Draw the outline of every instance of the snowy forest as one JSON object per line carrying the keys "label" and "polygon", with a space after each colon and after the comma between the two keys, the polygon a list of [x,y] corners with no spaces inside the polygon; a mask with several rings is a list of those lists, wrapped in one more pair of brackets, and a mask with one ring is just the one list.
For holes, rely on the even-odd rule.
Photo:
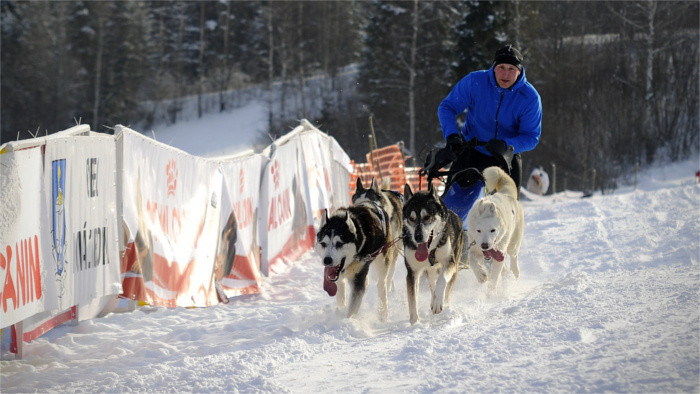
{"label": "snowy forest", "polygon": [[[402,141],[407,155],[421,165],[428,150],[443,143],[436,107],[457,81],[469,72],[490,67],[495,50],[510,42],[522,51],[528,79],[541,94],[544,112],[541,142],[535,150],[524,155],[526,174],[536,164],[570,174],[568,188],[610,191],[638,165],[644,166],[659,160],[679,160],[698,152],[699,108],[698,60],[700,5],[697,1],[382,1],[1,1],[1,110],[0,143],[62,130],[79,122],[91,125],[92,130],[110,133],[110,127],[120,123],[144,132],[159,123],[172,124],[181,119],[184,100],[197,100],[197,116],[214,111],[228,111],[253,96],[268,101],[269,134],[280,136],[305,117],[337,139],[353,160],[364,161],[371,126],[375,129],[378,147]],[[283,94],[268,94],[275,85]]]}

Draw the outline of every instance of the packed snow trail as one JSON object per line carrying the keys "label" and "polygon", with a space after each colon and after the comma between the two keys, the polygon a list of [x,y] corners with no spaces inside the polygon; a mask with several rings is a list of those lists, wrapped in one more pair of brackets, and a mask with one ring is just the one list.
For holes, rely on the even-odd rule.
{"label": "packed snow trail", "polygon": [[700,379],[700,189],[693,177],[697,160],[646,174],[646,184],[638,190],[619,190],[614,195],[580,198],[564,193],[524,202],[526,229],[520,257],[522,277],[517,282],[508,271],[495,292],[489,292],[486,285],[478,285],[471,271],[461,270],[448,308],[439,315],[430,314],[428,285],[422,281],[418,301],[419,323],[409,325],[404,266],[400,262],[394,278],[395,290],[389,294],[389,321],[381,322],[377,316],[377,287],[370,284],[358,317],[347,319],[336,310],[335,301],[323,291],[323,267],[317,255],[311,251],[298,261],[278,264],[258,295],[235,298],[230,304],[201,309],[143,307],[133,313],[113,314],[71,326],[62,326],[25,346],[25,360],[1,362],[0,388],[2,392],[55,391],[122,392],[128,391],[261,392],[423,392],[446,391],[471,392],[606,392],[698,392]]}

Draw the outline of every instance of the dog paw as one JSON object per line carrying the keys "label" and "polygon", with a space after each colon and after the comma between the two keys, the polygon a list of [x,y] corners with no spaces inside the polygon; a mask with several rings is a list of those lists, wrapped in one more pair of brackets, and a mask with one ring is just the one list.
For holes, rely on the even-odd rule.
{"label": "dog paw", "polygon": [[491,294],[495,294],[496,292],[496,282],[494,281],[489,281],[488,286],[488,290]]}
{"label": "dog paw", "polygon": [[516,280],[519,279],[520,271],[518,266],[516,265],[511,265],[511,270]]}
{"label": "dog paw", "polygon": [[388,320],[388,309],[386,308],[379,308],[378,312],[379,318],[381,322],[387,322]]}
{"label": "dog paw", "polygon": [[434,314],[438,314],[442,312],[443,310],[443,304],[441,301],[433,300],[433,301],[431,304],[431,309]]}

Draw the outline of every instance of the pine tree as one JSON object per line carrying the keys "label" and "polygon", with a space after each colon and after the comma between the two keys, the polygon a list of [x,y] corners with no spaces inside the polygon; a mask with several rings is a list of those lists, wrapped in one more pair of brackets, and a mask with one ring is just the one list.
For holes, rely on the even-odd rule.
{"label": "pine tree", "polygon": [[[375,119],[375,127],[379,146],[410,139],[411,117],[415,116],[415,146],[409,146],[409,154],[420,158],[427,153],[427,149],[443,140],[436,114],[439,103],[446,93],[444,79],[448,72],[451,63],[445,42],[448,41],[449,27],[455,17],[449,2],[439,2],[374,1],[369,4],[364,57],[360,73],[360,90],[363,101]],[[413,115],[409,104],[411,91],[416,99]],[[416,61],[412,61],[411,51],[415,50]],[[414,36],[414,26],[418,31]]]}
{"label": "pine tree", "polygon": [[81,72],[87,87],[84,92],[88,105],[82,105],[80,109],[83,119],[91,124],[93,131],[104,131],[116,124],[124,124],[131,125],[141,121],[144,115],[140,111],[140,102],[148,97],[149,81],[152,71],[152,54],[155,50],[150,38],[152,33],[152,17],[144,3],[139,1],[101,2],[80,1],[74,3],[76,15],[73,33],[74,53],[81,63]]}
{"label": "pine tree", "polygon": [[2,61],[0,77],[2,104],[0,142],[6,142],[18,138],[29,138],[33,135],[61,130],[75,124],[74,115],[81,116],[73,111],[81,101],[81,95],[85,85],[84,81],[77,78],[76,72],[79,68],[77,60],[71,53],[72,43],[69,27],[74,17],[72,4],[67,2],[41,2],[3,1],[1,10],[2,48]]}
{"label": "pine tree", "polygon": [[452,57],[455,61],[453,84],[470,72],[490,67],[495,51],[506,43],[506,22],[502,3],[491,1],[479,1],[473,0],[465,3],[460,11],[464,14],[461,21],[453,30],[457,38]]}

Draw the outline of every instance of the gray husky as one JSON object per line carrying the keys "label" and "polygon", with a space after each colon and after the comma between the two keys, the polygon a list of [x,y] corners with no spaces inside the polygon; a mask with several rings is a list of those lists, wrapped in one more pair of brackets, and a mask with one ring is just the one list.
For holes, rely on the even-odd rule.
{"label": "gray husky", "polygon": [[418,321],[417,304],[417,296],[420,278],[425,272],[431,291],[431,309],[434,314],[440,313],[448,302],[451,292],[457,277],[459,260],[462,252],[463,238],[462,223],[457,214],[447,208],[438,195],[436,190],[430,185],[428,191],[419,191],[414,194],[407,183],[404,193],[405,203],[403,209],[404,237],[404,248],[407,273],[406,279],[410,321],[412,324]]}
{"label": "gray husky", "polygon": [[389,275],[393,268],[398,250],[393,243],[394,235],[389,223],[390,217],[386,211],[373,202],[363,202],[344,208],[340,208],[329,217],[326,211],[317,235],[316,251],[321,257],[325,267],[324,276],[324,290],[331,296],[336,296],[338,308],[344,310],[346,302],[346,284],[350,286],[350,298],[346,317],[354,316],[359,310],[368,282],[368,272],[371,264],[374,268],[378,282],[378,294],[379,298],[378,309],[380,318],[385,321],[388,317],[387,286]]}

